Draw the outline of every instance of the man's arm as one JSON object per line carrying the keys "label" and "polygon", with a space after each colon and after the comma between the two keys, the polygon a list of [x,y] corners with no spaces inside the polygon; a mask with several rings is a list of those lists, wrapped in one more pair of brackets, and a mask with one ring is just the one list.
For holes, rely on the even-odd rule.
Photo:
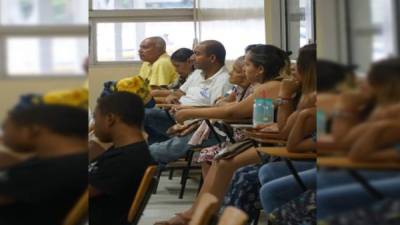
{"label": "man's arm", "polygon": [[175,90],[172,94],[168,95],[165,99],[165,102],[168,104],[180,104],[179,101],[180,98],[186,94],[183,91],[179,90]]}

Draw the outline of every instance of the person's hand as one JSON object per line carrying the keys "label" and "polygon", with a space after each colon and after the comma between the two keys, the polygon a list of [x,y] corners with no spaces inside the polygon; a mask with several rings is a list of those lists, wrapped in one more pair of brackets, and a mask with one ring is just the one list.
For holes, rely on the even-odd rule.
{"label": "person's hand", "polygon": [[291,98],[294,93],[301,87],[301,82],[293,78],[289,78],[287,79],[283,79],[281,85],[279,95],[279,97],[286,98]]}
{"label": "person's hand", "polygon": [[196,130],[199,126],[199,121],[194,123],[193,123],[186,125],[185,124],[185,129],[181,130],[178,135],[179,136],[181,136],[182,137],[187,135],[191,133]]}
{"label": "person's hand", "polygon": [[175,135],[181,131],[187,128],[185,125],[181,124],[176,124],[172,126],[166,131],[167,134],[173,136],[171,135]]}
{"label": "person's hand", "polygon": [[224,103],[224,101],[225,97],[221,96],[217,98],[214,102],[215,105],[219,105]]}
{"label": "person's hand", "polygon": [[169,111],[171,115],[175,115],[176,112],[181,110],[186,109],[193,108],[192,106],[182,105],[174,105],[174,107],[173,105]]}
{"label": "person's hand", "polygon": [[259,132],[270,132],[274,133],[275,132],[279,132],[278,124],[276,123],[273,123],[269,124],[258,125],[254,128],[252,129]]}
{"label": "person's hand", "polygon": [[303,109],[315,107],[316,105],[317,97],[316,92],[313,92],[313,93],[303,96],[303,97],[300,101],[297,108],[301,110]]}
{"label": "person's hand", "polygon": [[170,94],[172,95],[168,95],[165,99],[165,102],[168,104],[180,104],[179,99],[177,96]]}
{"label": "person's hand", "polygon": [[175,119],[177,123],[183,124],[183,122],[189,119],[190,119],[190,109],[183,109],[181,110],[180,110],[176,112],[175,113]]}

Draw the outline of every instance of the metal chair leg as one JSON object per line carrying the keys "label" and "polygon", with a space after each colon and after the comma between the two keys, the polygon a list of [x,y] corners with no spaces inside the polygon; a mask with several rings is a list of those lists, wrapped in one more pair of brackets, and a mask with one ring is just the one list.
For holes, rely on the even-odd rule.
{"label": "metal chair leg", "polygon": [[372,196],[378,200],[380,200],[384,199],[384,195],[377,190],[373,187],[369,183],[362,175],[357,172],[353,170],[347,170],[350,175],[358,182],[359,182],[366,191]]}
{"label": "metal chair leg", "polygon": [[171,168],[169,174],[169,178],[167,179],[172,180],[173,178],[174,170],[175,169]]}
{"label": "metal chair leg", "polygon": [[188,155],[188,161],[187,165],[184,169],[182,173],[181,182],[181,188],[179,196],[179,199],[182,199],[185,191],[187,180],[189,176],[190,169],[192,164],[192,161],[194,153],[192,150],[189,150]]}
{"label": "metal chair leg", "polygon": [[290,171],[294,177],[296,181],[302,189],[304,191],[308,190],[307,189],[307,187],[306,187],[301,179],[298,174],[291,161],[290,160],[285,158],[284,160],[286,163]]}

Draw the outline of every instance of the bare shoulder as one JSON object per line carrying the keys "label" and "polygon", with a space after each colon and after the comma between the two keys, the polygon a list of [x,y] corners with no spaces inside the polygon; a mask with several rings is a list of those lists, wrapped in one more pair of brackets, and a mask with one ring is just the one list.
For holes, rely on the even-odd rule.
{"label": "bare shoulder", "polygon": [[259,96],[264,95],[262,96],[273,98],[277,97],[277,96],[279,92],[281,82],[279,81],[271,81],[263,84],[258,85],[254,90],[255,96]]}

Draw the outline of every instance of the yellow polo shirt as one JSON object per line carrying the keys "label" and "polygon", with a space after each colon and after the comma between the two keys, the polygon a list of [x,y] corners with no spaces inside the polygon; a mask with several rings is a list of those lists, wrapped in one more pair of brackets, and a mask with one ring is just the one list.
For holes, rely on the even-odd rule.
{"label": "yellow polo shirt", "polygon": [[150,80],[149,81],[149,85],[152,86],[166,86],[174,82],[177,78],[177,74],[175,68],[171,62],[170,57],[165,53],[159,57],[152,65],[148,62],[144,62],[141,67],[139,73],[140,76],[144,79]]}

